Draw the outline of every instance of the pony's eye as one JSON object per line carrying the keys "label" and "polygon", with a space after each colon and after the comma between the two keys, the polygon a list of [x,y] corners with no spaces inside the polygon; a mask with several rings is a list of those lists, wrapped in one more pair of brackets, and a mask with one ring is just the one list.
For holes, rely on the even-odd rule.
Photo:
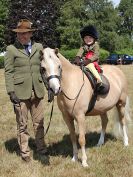
{"label": "pony's eye", "polygon": [[40,68],[41,72],[42,73],[43,73],[47,70],[43,67]]}
{"label": "pony's eye", "polygon": [[44,60],[44,56],[42,55],[39,56],[40,60],[40,61]]}

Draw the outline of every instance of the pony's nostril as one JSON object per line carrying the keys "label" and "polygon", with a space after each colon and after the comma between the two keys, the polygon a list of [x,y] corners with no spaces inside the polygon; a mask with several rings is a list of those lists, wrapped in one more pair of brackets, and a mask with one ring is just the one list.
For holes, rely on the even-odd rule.
{"label": "pony's nostril", "polygon": [[58,95],[59,92],[60,94],[60,87],[56,88],[50,88],[50,89],[53,93],[54,95]]}
{"label": "pony's nostril", "polygon": [[59,92],[58,93],[62,92],[61,91],[61,87],[59,87]]}

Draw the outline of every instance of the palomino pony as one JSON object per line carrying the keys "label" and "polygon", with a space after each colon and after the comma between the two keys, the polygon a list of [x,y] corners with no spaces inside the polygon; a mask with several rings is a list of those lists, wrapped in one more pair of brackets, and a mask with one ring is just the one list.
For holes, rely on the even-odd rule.
{"label": "palomino pony", "polygon": [[58,54],[58,49],[45,48],[41,53],[42,55],[41,66],[43,70],[42,76],[43,74],[47,80],[49,87],[56,96],[57,94],[57,100],[58,106],[62,113],[64,120],[66,123],[70,132],[70,135],[73,147],[73,156],[72,160],[74,161],[78,160],[78,150],[76,141],[76,137],[74,123],[74,119],[77,122],[79,131],[79,143],[81,147],[82,157],[82,163],[83,167],[88,166],[87,162],[87,158],[85,150],[85,116],[91,116],[100,115],[102,124],[102,128],[99,141],[98,142],[98,146],[104,144],[104,139],[106,127],[108,122],[107,111],[111,109],[116,105],[119,115],[119,121],[122,129],[124,145],[128,147],[128,139],[125,122],[127,112],[126,105],[128,101],[127,90],[127,84],[126,79],[124,75],[120,69],[115,66],[111,66],[107,65],[103,66],[103,72],[106,76],[109,81],[110,85],[110,89],[108,94],[104,95],[98,95],[95,106],[91,112],[87,113],[89,103],[91,99],[93,92],[92,86],[87,78],[79,67],[71,63],[64,57],[59,53]]}

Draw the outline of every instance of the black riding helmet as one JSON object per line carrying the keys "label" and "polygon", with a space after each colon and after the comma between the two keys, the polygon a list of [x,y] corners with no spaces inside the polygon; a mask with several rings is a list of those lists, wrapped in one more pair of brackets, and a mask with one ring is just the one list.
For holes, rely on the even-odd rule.
{"label": "black riding helmet", "polygon": [[98,33],[95,27],[91,25],[89,25],[84,27],[80,30],[81,39],[82,38],[83,40],[85,36],[90,36],[94,38],[96,41],[98,38]]}

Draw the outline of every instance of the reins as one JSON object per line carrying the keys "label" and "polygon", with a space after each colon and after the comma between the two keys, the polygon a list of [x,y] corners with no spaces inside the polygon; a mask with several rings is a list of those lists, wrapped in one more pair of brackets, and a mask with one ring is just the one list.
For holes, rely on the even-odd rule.
{"label": "reins", "polygon": [[71,98],[67,96],[64,92],[65,91],[61,91],[66,98],[70,100],[75,100],[73,107],[72,112],[73,113],[74,108],[76,104],[78,98],[80,94],[85,82],[84,81],[84,75],[83,66],[81,66],[82,74],[83,78],[83,82],[80,88],[78,94],[74,97],[76,98]]}
{"label": "reins", "polygon": [[66,98],[70,100],[74,100],[77,99],[84,85],[84,75],[83,70],[82,68],[83,80],[83,84],[82,84],[80,89],[78,93],[75,97],[76,98],[71,98],[66,95],[63,90],[61,91]]}

